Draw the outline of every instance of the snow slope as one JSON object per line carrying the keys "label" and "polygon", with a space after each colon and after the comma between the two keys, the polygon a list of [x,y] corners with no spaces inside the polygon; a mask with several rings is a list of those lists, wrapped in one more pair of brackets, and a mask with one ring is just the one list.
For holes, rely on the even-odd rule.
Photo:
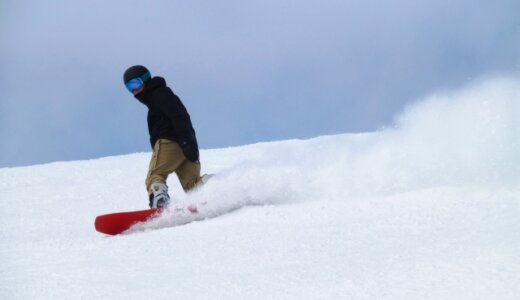
{"label": "snow slope", "polygon": [[184,196],[175,178],[169,181],[172,196],[182,203],[208,201],[203,213],[212,218],[183,225],[107,238],[93,230],[95,215],[116,211],[142,209],[147,205],[143,182],[150,154],[143,153],[85,161],[63,162],[28,167],[0,169],[0,299],[520,299],[520,126],[520,81],[513,78],[498,78],[479,82],[459,90],[435,94],[419,101],[400,115],[393,126],[373,133],[326,136],[308,140],[293,140],[202,151],[203,172],[219,174],[198,191]]}

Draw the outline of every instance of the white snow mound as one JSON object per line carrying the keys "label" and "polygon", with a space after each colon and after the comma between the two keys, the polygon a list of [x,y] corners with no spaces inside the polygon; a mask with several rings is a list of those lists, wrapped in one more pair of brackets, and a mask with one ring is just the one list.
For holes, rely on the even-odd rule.
{"label": "white snow mound", "polygon": [[[1,246],[0,299],[400,299],[520,299],[520,81],[514,78],[496,78],[482,81],[458,90],[434,94],[409,107],[397,118],[393,127],[370,133],[325,136],[307,140],[291,140],[257,144],[225,149],[203,150],[201,154],[203,172],[218,174],[198,191],[184,195],[175,177],[169,179],[171,195],[178,203],[206,203],[200,217],[176,223],[165,216],[157,222],[144,225],[132,234],[108,237],[94,231],[93,220],[99,214],[147,208],[144,180],[150,154],[142,153],[85,161],[63,162],[27,167],[0,169]],[[155,231],[150,228],[169,226]]]}

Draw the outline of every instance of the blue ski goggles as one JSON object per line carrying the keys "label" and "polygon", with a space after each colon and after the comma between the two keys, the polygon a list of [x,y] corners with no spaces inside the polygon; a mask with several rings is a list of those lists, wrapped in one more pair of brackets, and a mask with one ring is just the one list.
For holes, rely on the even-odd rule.
{"label": "blue ski goggles", "polygon": [[125,83],[125,85],[128,91],[135,95],[142,91],[144,84],[143,80],[139,77],[135,77],[137,78],[134,78]]}

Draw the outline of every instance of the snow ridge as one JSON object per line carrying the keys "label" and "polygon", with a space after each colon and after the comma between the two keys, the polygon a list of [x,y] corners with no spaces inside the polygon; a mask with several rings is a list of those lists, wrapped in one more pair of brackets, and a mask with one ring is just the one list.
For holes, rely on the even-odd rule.
{"label": "snow ridge", "polygon": [[95,215],[111,212],[146,208],[147,202],[143,182],[150,153],[142,153],[85,161],[55,163],[29,167],[0,169],[1,244],[0,299],[125,299],[129,298],[178,299],[520,299],[520,200],[519,124],[520,80],[504,77],[479,81],[461,89],[433,94],[406,108],[391,127],[370,133],[323,136],[308,140],[288,140],[224,149],[202,150],[203,172],[218,174],[199,190],[185,195],[174,177],[169,180],[172,197],[179,205],[200,204],[200,215],[172,219],[173,211],[152,222],[136,227],[132,234],[106,238],[93,230]]}

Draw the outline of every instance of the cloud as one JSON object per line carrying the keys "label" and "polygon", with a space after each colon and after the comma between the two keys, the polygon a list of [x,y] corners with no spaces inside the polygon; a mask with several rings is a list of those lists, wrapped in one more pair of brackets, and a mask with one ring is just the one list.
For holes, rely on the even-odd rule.
{"label": "cloud", "polygon": [[220,147],[266,140],[312,136],[330,133],[373,130],[388,123],[404,105],[435,89],[452,87],[488,73],[515,72],[520,64],[520,4],[511,0],[497,1],[476,5],[471,1],[356,1],[220,1],[214,4],[203,1],[117,1],[108,3],[104,1],[73,2],[56,0],[47,2],[3,1],[0,28],[0,92],[2,96],[0,111],[2,142],[0,149],[0,166],[19,165],[66,159],[77,159],[148,150],[145,110],[128,95],[121,83],[122,72],[131,64],[146,64],[154,74],[164,76],[189,109],[195,124],[202,148]]}

